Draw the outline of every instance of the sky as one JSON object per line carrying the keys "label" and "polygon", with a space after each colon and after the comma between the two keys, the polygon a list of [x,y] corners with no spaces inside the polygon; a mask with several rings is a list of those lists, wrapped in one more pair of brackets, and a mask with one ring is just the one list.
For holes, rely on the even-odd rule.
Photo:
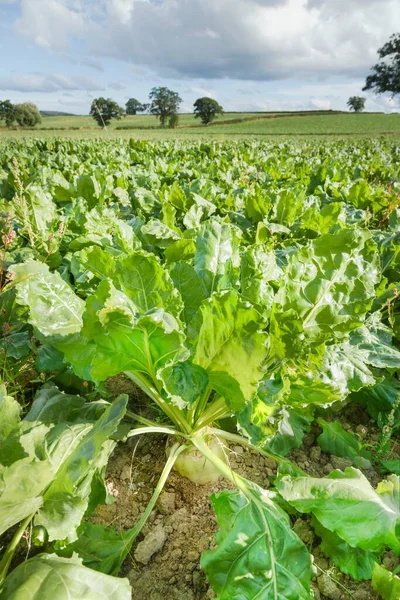
{"label": "sky", "polygon": [[367,98],[366,111],[400,111],[400,98],[361,91],[371,66],[377,62],[377,49],[387,41],[392,33],[400,32],[400,0],[0,0],[0,99],[9,99],[13,102],[34,102],[42,109],[88,115],[92,100],[98,96],[113,97],[122,107],[131,96],[146,103],[151,87],[166,86],[178,92],[182,99],[181,112],[192,112],[194,100],[202,96],[214,97],[228,111],[271,111],[276,110],[345,109],[348,98],[353,95],[362,95]]}

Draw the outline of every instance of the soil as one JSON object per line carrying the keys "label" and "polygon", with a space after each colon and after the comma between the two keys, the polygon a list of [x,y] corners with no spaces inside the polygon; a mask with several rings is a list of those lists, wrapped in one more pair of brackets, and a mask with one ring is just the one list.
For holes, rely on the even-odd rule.
{"label": "soil", "polygon": [[[216,597],[200,567],[200,556],[203,551],[213,547],[217,526],[210,500],[210,495],[232,486],[222,478],[214,485],[197,486],[173,470],[156,506],[124,564],[120,575],[128,578],[132,587],[132,597],[136,600],[212,600]],[[91,520],[110,526],[121,532],[133,526],[149,501],[165,463],[166,437],[159,435],[147,435],[130,439],[116,448],[109,462],[106,477],[107,489],[116,502],[98,507]],[[292,516],[292,526],[314,557],[316,572],[313,587],[316,600],[379,600],[369,582],[357,582],[339,572],[321,550],[320,541],[311,528],[309,515]],[[311,475],[322,477],[334,469],[349,466],[348,460],[322,453],[316,439],[321,431],[316,423],[306,436],[302,447],[291,452],[289,458]],[[231,448],[230,464],[235,471],[265,488],[272,487],[277,467],[276,462],[234,444]],[[342,426],[376,448],[380,431],[366,413],[356,406],[351,406],[339,415]],[[130,399],[130,409],[147,417],[158,418],[151,412],[146,398],[128,379],[119,376],[108,381],[108,388],[112,395],[127,393]],[[13,560],[12,568],[27,558],[42,550],[30,546],[28,531]],[[392,571],[400,562],[400,558],[387,551],[382,560],[384,566]],[[363,471],[374,487],[383,477],[373,469]],[[391,458],[400,458],[400,445],[393,445]],[[0,541],[0,546],[6,546],[13,532],[9,531]]]}
{"label": "soil", "polygon": [[[227,481],[220,480],[214,485],[198,486],[176,473],[172,472],[157,506],[150,517],[129,557],[125,561],[121,575],[128,577],[131,582],[134,600],[208,600],[216,597],[209,586],[200,566],[200,556],[203,551],[213,546],[217,526],[210,502],[210,494],[232,487]],[[107,475],[108,490],[115,498],[115,503],[99,507],[94,516],[94,520],[114,526],[119,531],[132,527],[147,505],[165,462],[166,437],[153,435],[139,438],[131,438],[128,443],[118,447],[110,460]],[[356,582],[340,573],[322,552],[319,545],[320,540],[314,533],[309,523],[309,517],[305,515],[293,519],[294,528],[314,557],[317,573],[313,583],[316,600],[340,600],[350,598],[357,600],[379,600],[368,582]],[[344,459],[324,454],[315,441],[320,431],[316,425],[305,438],[303,447],[291,453],[290,458],[311,475],[324,476],[335,468],[344,468],[350,464]],[[240,474],[266,488],[272,485],[277,465],[272,459],[262,457],[238,446],[232,446],[231,466]],[[358,407],[352,407],[339,417],[344,428],[354,432],[361,427],[364,438],[373,440],[378,434],[373,421]],[[112,389],[129,393],[132,399],[132,410],[143,410],[146,404],[130,383],[119,379],[110,383]],[[382,478],[374,469],[363,472],[374,486]],[[400,560],[388,552],[382,560],[393,568]],[[140,561],[152,543],[156,550],[145,565]],[[147,541],[141,545],[143,539]]]}

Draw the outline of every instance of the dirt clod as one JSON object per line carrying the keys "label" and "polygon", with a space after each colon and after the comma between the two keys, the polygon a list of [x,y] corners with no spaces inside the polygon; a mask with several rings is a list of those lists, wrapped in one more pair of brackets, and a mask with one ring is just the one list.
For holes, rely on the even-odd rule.
{"label": "dirt clod", "polygon": [[340,589],[330,577],[326,574],[322,574],[318,579],[318,588],[321,593],[330,600],[340,600],[342,596],[342,593]]}
{"label": "dirt clod", "polygon": [[161,525],[158,525],[147,535],[143,541],[138,544],[134,554],[136,561],[142,564],[147,565],[154,554],[160,551],[163,547],[165,543],[167,536],[164,529]]}

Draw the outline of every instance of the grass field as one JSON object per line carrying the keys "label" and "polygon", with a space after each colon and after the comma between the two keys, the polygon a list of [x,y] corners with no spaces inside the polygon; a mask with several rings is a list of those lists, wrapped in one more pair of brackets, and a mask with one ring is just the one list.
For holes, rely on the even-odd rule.
{"label": "grass field", "polygon": [[76,138],[113,137],[144,139],[197,139],[206,137],[212,139],[241,139],[249,137],[260,137],[265,138],[279,136],[289,137],[294,136],[370,137],[391,135],[400,137],[400,114],[366,113],[360,114],[327,112],[323,113],[226,113],[221,119],[210,126],[203,128],[193,114],[180,115],[179,127],[175,129],[160,129],[157,117],[150,115],[127,116],[119,121],[113,121],[107,131],[100,129],[90,116],[44,116],[41,125],[34,130],[9,130],[0,126],[0,137],[49,136],[59,136]]}

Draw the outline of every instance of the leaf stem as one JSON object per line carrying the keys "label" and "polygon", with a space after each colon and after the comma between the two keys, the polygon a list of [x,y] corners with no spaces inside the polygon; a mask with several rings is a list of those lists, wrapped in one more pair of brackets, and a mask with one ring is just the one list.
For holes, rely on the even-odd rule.
{"label": "leaf stem", "polygon": [[231,411],[229,410],[223,397],[219,397],[204,411],[203,415],[199,417],[195,424],[194,429],[197,430],[207,426],[217,420],[231,414]]}
{"label": "leaf stem", "polygon": [[135,525],[130,531],[129,535],[127,537],[127,541],[124,547],[125,556],[129,551],[133,543],[147,521],[154,507],[172,469],[178,456],[187,448],[187,446],[177,444],[172,447],[171,451],[152,496],[146,508]]}
{"label": "leaf stem", "polygon": [[35,513],[31,514],[23,520],[18,528],[4,553],[2,558],[0,562],[0,586],[3,583],[7,575],[8,570],[16,549],[23,535],[26,528],[34,516]]}
{"label": "leaf stem", "polygon": [[159,406],[159,407],[178,428],[183,432],[187,434],[191,433],[191,427],[183,415],[181,410],[165,401],[155,387],[137,372],[125,371],[124,374],[129,378]]}

